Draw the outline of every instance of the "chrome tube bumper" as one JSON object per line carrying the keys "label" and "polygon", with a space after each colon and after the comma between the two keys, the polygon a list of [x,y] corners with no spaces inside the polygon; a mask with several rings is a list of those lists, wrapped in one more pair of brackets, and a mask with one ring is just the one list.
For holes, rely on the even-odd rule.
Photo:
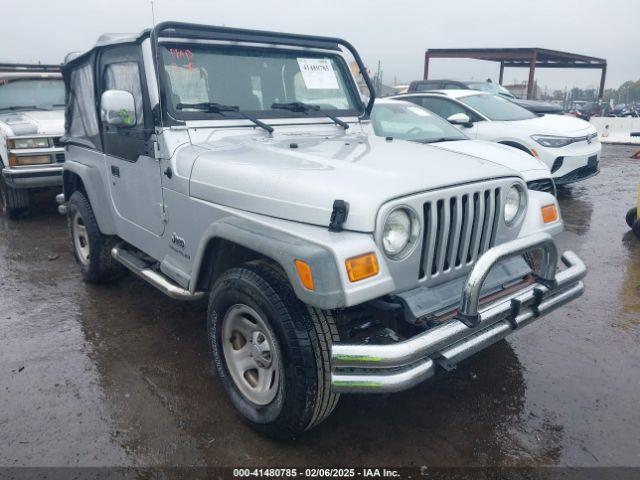
{"label": "chrome tube bumper", "polygon": [[[331,381],[333,391],[343,393],[384,393],[400,391],[410,388],[434,375],[439,365],[447,369],[453,368],[457,363],[534,321],[538,318],[579,297],[584,291],[583,279],[586,274],[586,267],[574,252],[567,251],[561,257],[567,269],[556,273],[557,253],[555,245],[548,234],[537,234],[497,246],[487,251],[478,261],[470,273],[462,293],[459,311],[457,317],[403,342],[382,345],[362,344],[334,344],[331,351],[332,371]],[[542,251],[542,263],[534,283],[479,308],[478,304],[483,283],[491,269],[499,261],[536,250]]]}

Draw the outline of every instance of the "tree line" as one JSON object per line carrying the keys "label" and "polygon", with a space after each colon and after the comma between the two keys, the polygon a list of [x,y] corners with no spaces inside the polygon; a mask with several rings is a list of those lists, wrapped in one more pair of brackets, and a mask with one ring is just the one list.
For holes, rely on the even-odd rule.
{"label": "tree line", "polygon": [[[603,101],[608,104],[612,99],[614,104],[625,104],[640,103],[640,80],[635,81],[626,81],[618,88],[606,88],[603,95]],[[563,101],[567,99],[574,101],[594,101],[597,97],[598,90],[594,88],[588,89],[573,88],[569,90],[555,90],[548,99]]]}

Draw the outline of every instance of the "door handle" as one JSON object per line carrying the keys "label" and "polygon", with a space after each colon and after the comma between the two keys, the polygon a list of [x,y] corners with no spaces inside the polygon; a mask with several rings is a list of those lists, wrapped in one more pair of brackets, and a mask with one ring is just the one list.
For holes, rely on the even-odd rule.
{"label": "door handle", "polygon": [[120,172],[119,167],[115,166],[111,166],[111,174],[116,177],[120,177]]}

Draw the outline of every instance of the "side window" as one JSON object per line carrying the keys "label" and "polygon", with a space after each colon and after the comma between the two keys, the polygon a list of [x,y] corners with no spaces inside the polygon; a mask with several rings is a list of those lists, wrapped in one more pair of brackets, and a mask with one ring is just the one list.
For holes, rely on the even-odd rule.
{"label": "side window", "polygon": [[140,75],[137,62],[125,62],[121,63],[115,63],[107,65],[104,74],[104,90],[123,90],[132,93],[135,101],[137,128],[144,128],[144,120],[143,97]]}
{"label": "side window", "polygon": [[139,53],[136,46],[110,49],[105,53],[100,68],[101,75],[100,82],[100,91],[104,92],[108,90],[123,90],[131,93],[134,99],[136,115],[136,125],[132,128],[125,128],[102,124],[102,130],[103,150],[107,155],[135,163],[140,155],[151,155],[148,141],[148,127],[145,123],[149,124],[148,106],[145,100],[146,91],[143,84],[143,71],[138,59]]}
{"label": "side window", "polygon": [[99,130],[95,107],[94,80],[91,63],[86,63],[72,70],[70,75],[69,86],[67,111],[66,112],[66,132],[68,136],[84,142],[91,148],[95,148],[99,146]]}
{"label": "side window", "polygon": [[432,111],[443,118],[446,119],[452,115],[459,113],[463,113],[469,116],[473,122],[481,119],[472,112],[460,104],[444,98],[430,97],[422,97],[420,105]]}
{"label": "side window", "polygon": [[424,92],[441,88],[441,83],[437,81],[426,81],[424,82],[420,82],[417,86],[415,90],[417,92]]}

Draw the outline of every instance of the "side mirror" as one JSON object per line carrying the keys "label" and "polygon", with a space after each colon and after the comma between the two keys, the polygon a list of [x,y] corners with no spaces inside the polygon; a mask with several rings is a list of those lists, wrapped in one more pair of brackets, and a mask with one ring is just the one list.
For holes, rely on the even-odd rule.
{"label": "side mirror", "polygon": [[101,118],[103,123],[109,125],[125,128],[130,128],[135,126],[137,122],[136,117],[135,103],[133,95],[129,91],[115,90],[108,90],[102,94],[100,106],[101,108]]}
{"label": "side mirror", "polygon": [[461,125],[465,127],[470,128],[473,124],[469,116],[463,113],[457,113],[448,117],[447,120],[450,123],[454,125]]}

